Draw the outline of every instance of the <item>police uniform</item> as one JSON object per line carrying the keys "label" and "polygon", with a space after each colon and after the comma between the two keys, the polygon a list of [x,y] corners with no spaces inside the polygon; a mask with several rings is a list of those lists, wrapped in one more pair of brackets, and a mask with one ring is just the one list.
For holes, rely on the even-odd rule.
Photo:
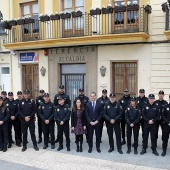
{"label": "police uniform", "polygon": [[[35,133],[35,123],[34,118],[37,111],[35,103],[36,102],[30,99],[31,98],[25,99],[26,98],[22,99],[19,103],[18,108],[19,115],[21,119],[22,130],[23,136],[23,147],[22,151],[25,151],[27,148],[27,133],[28,127],[31,135],[31,137],[32,141],[34,146],[34,148],[37,152],[39,150],[37,146],[36,138]],[[25,90],[23,95],[30,94],[30,91],[29,90]],[[27,117],[31,118],[30,119],[28,122],[24,119]]]}
{"label": "police uniform", "polygon": [[[38,122],[37,120],[38,124],[38,136],[39,138],[38,143],[41,143],[42,141],[42,122],[40,118],[39,119],[39,114],[37,114]],[[43,104],[44,101],[43,96],[38,96],[36,99],[36,103],[37,109],[38,109],[42,102]],[[45,93],[45,91],[44,90],[40,90],[39,93]]]}
{"label": "police uniform", "polygon": [[[123,154],[122,150],[120,149],[122,148],[121,141],[121,134],[120,123],[120,119],[122,115],[122,110],[119,103],[115,101],[116,102],[112,103],[109,100],[109,103],[105,105],[104,109],[104,113],[103,116],[105,119],[107,130],[107,131],[109,138],[109,142],[110,148],[108,152],[112,152],[114,149],[113,131],[113,129],[114,129],[116,137],[117,148],[119,153],[122,154]],[[112,92],[109,96],[111,97],[109,98],[113,98],[117,96],[113,93]],[[110,121],[113,119],[116,122],[112,124]]]}
{"label": "police uniform", "polygon": [[[143,110],[144,106],[148,104],[149,102],[147,97],[145,96],[141,98],[140,96],[136,98],[137,103],[137,107],[141,112]],[[142,114],[140,118],[140,123],[142,130],[142,140],[144,136],[143,135],[143,131],[144,131],[143,127],[144,125],[144,121],[142,117]],[[144,89],[140,89],[139,92],[140,93],[145,93],[145,90]]]}
{"label": "police uniform", "polygon": [[[160,155],[165,156],[166,154],[168,143],[170,132],[170,103],[166,105],[165,105],[162,110],[162,124],[163,122],[162,129],[162,137],[163,145],[162,143],[163,153]],[[170,99],[170,94],[169,97]]]}
{"label": "police uniform", "polygon": [[[160,113],[159,109],[155,103],[151,104],[150,102],[149,104],[145,106],[142,112],[142,114],[144,121],[144,132],[143,147],[142,152],[140,154],[142,155],[146,153],[146,150],[148,146],[148,140],[149,134],[150,132],[151,139],[151,143],[152,147],[151,147],[153,152],[151,152],[157,156],[159,155],[156,150],[157,143],[156,140],[157,126],[157,122],[160,117]],[[149,94],[148,98],[151,99],[155,99],[155,98],[154,94]],[[153,121],[153,124],[149,124],[150,119],[151,120]]]}
{"label": "police uniform", "polygon": [[[63,132],[65,135],[66,139],[66,143],[67,151],[70,151],[70,140],[69,123],[71,113],[69,105],[64,103],[63,105],[57,104],[59,105],[55,106],[54,118],[55,118],[57,124],[58,130],[59,147],[57,150],[60,151],[62,148],[63,150]],[[60,100],[64,99],[61,95],[58,99]],[[61,121],[65,122],[64,123],[63,125],[60,125]]]}
{"label": "police uniform", "polygon": [[[7,150],[8,134],[8,129],[9,113],[9,109],[5,106],[7,105],[2,104],[0,107],[0,121],[3,121],[3,124],[0,125],[0,151],[6,152]],[[0,95],[0,100],[4,100],[3,99]]]}
{"label": "police uniform", "polygon": [[[20,128],[19,124],[20,124],[18,111],[17,108],[18,104],[14,99],[10,100],[9,101],[9,97],[4,103],[9,110],[10,117],[9,119],[8,126],[9,124],[8,131],[8,148],[11,148],[12,144],[12,126],[14,126],[15,138],[16,145],[19,147],[21,147],[21,143]],[[8,92],[8,96],[13,96],[13,92]],[[14,116],[15,118],[13,121],[11,118],[11,116]]]}
{"label": "police uniform", "polygon": [[[129,106],[125,112],[125,118],[127,126],[127,146],[128,148],[127,153],[129,154],[131,151],[131,142],[132,132],[133,130],[134,144],[134,154],[137,154],[138,141],[139,133],[140,124],[139,124],[141,113],[139,109],[135,106],[135,107],[130,106],[130,108]],[[133,97],[132,96],[131,101],[135,101],[136,103],[136,99],[137,98]],[[135,126],[131,127],[131,125],[132,124]]]}
{"label": "police uniform", "polygon": [[[54,149],[55,148],[54,141],[54,113],[55,107],[54,109],[54,104],[51,102],[50,101],[46,103],[45,101],[41,103],[38,110],[38,114],[41,121],[43,133],[44,135],[44,145],[43,149],[46,149],[48,146],[49,136],[50,134],[51,140],[51,149]],[[45,92],[44,97],[49,97],[49,95],[50,94],[46,93]],[[49,120],[49,123],[47,124],[46,125],[45,120]]]}
{"label": "police uniform", "polygon": [[7,92],[6,91],[2,91],[1,94],[1,95],[3,98],[4,103],[7,99],[6,94],[7,96]]}
{"label": "police uniform", "polygon": [[[125,96],[125,95],[117,102],[119,102],[123,110],[122,112],[121,123],[121,128],[122,136],[121,136],[123,140],[122,143],[123,144],[127,143],[126,142],[125,137],[125,127],[126,123],[125,118],[125,111],[129,105],[130,103],[131,98],[130,95]],[[128,89],[125,89],[124,92],[128,92]]]}
{"label": "police uniform", "polygon": [[[110,102],[109,97],[106,96],[105,99],[102,95],[101,97],[97,99],[97,102],[100,102],[102,106],[102,109],[104,109],[104,106],[108,104]],[[106,119],[102,118],[102,123],[101,130],[100,134],[101,132],[101,139],[102,137],[103,128],[104,120]],[[103,94],[107,94],[107,90],[105,89],[103,89],[102,92]]]}

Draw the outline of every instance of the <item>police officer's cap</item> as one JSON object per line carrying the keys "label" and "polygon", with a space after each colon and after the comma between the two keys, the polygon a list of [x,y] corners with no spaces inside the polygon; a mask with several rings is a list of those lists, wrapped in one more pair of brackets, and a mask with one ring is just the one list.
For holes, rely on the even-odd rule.
{"label": "police officer's cap", "polygon": [[3,95],[7,95],[7,92],[6,91],[2,91],[1,94]]}
{"label": "police officer's cap", "polygon": [[61,100],[65,98],[62,96],[60,96],[59,95],[58,100]]}
{"label": "police officer's cap", "polygon": [[18,95],[22,95],[22,91],[18,91],[17,94]]}
{"label": "police officer's cap", "polygon": [[145,93],[145,90],[143,89],[141,89],[140,88],[139,93]]}
{"label": "police officer's cap", "polygon": [[60,89],[64,89],[64,85],[60,85],[59,87]]}
{"label": "police officer's cap", "polygon": [[153,94],[149,94],[148,98],[151,99],[155,99],[155,95]]}
{"label": "police officer's cap", "polygon": [[0,96],[0,100],[3,100],[3,98],[4,97]]}
{"label": "police officer's cap", "polygon": [[79,92],[84,92],[84,90],[85,89],[81,88],[80,87]]}
{"label": "police officer's cap", "polygon": [[49,93],[45,93],[44,96],[45,97],[49,97]]}
{"label": "police officer's cap", "polygon": [[38,93],[44,93],[46,92],[42,89],[38,91],[40,92]]}
{"label": "police officer's cap", "polygon": [[128,92],[128,91],[127,87],[125,90],[124,88],[124,92]]}
{"label": "police officer's cap", "polygon": [[24,94],[30,94],[30,90],[24,90]]}
{"label": "police officer's cap", "polygon": [[108,90],[104,89],[103,88],[102,93],[107,93],[107,91]]}
{"label": "police officer's cap", "polygon": [[136,97],[131,97],[131,101],[136,101]]}
{"label": "police officer's cap", "polygon": [[113,93],[112,93],[108,96],[111,98],[115,98],[117,96]]}
{"label": "police officer's cap", "polygon": [[165,91],[161,90],[160,89],[159,94],[164,94],[164,92]]}
{"label": "police officer's cap", "polygon": [[8,92],[8,96],[13,96],[13,92]]}

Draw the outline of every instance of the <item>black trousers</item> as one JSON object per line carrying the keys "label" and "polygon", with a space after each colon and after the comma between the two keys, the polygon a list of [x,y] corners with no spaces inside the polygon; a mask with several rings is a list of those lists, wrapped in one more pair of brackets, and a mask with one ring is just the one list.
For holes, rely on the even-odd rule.
{"label": "black trousers", "polygon": [[7,122],[1,125],[0,126],[0,148],[7,148],[8,138],[8,123]]}
{"label": "black trousers", "polygon": [[83,134],[81,135],[76,135],[76,143],[79,144],[79,143],[82,144],[83,142]]}
{"label": "black trousers", "polygon": [[169,126],[166,124],[162,126],[162,141],[163,139],[162,147],[163,149],[167,149],[168,142],[170,133],[170,126]]}
{"label": "black trousers", "polygon": [[66,122],[62,125],[61,125],[57,123],[58,124],[57,128],[58,126],[58,131],[59,145],[62,146],[63,146],[63,132],[65,134],[66,140],[66,147],[70,147],[70,138],[69,125],[69,121]]}
{"label": "black trousers", "polygon": [[110,147],[114,148],[114,145],[113,132],[115,132],[116,138],[116,140],[117,148],[120,149],[122,148],[121,141],[121,134],[120,123],[116,123],[112,124],[108,122],[106,122],[107,131],[109,139],[109,143]]}
{"label": "black trousers", "polygon": [[90,124],[86,125],[88,126],[88,142],[89,148],[93,148],[93,138],[94,132],[95,130],[96,140],[96,148],[100,148],[101,136],[101,123],[99,123],[93,126]]}
{"label": "black trousers", "polygon": [[42,124],[41,120],[39,116],[37,116],[38,122],[37,120],[38,124],[38,135],[39,139],[42,139]]}
{"label": "black trousers", "polygon": [[130,148],[131,148],[131,144],[132,132],[133,130],[134,144],[134,148],[137,148],[138,146],[138,142],[139,132],[140,124],[139,123],[135,125],[134,125],[133,129],[132,127],[129,127],[131,126],[127,124],[127,147]]}
{"label": "black trousers", "polygon": [[121,129],[122,137],[124,140],[125,136],[125,125],[126,127],[125,115],[123,115],[121,119]]}
{"label": "black trousers", "polygon": [[48,123],[50,124],[44,124],[46,123],[42,121],[42,127],[44,138],[44,145],[47,145],[48,147],[49,136],[50,134],[51,144],[52,145],[54,145],[54,139],[55,141],[54,137],[55,139],[54,134],[54,122],[55,124],[54,120],[53,120]]}
{"label": "black trousers", "polygon": [[14,127],[15,137],[15,142],[18,143],[16,142],[21,142],[21,123],[19,119],[19,118],[14,119],[16,120],[12,120],[10,119],[8,123],[9,127],[8,128],[8,143],[12,143],[12,125]]}
{"label": "black trousers", "polygon": [[147,149],[148,145],[148,140],[149,134],[150,132],[151,139],[151,143],[152,147],[151,147],[154,152],[156,150],[157,142],[156,138],[157,128],[157,122],[155,122],[155,123],[151,125],[145,122],[144,123],[144,134],[143,145],[143,149]]}
{"label": "black trousers", "polygon": [[22,127],[23,139],[23,146],[26,146],[27,144],[27,135],[28,127],[30,132],[30,133],[33,144],[33,145],[37,145],[36,141],[35,130],[35,123],[34,119],[32,119],[28,122],[26,122],[26,121],[22,119],[21,122]]}

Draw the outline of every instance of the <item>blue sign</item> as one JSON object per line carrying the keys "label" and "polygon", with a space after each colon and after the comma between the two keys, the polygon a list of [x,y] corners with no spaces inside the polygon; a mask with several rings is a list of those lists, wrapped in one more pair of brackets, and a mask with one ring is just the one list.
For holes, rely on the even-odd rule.
{"label": "blue sign", "polygon": [[27,52],[29,53],[20,53],[20,63],[24,63],[37,62],[39,61],[39,54],[37,53],[31,52]]}

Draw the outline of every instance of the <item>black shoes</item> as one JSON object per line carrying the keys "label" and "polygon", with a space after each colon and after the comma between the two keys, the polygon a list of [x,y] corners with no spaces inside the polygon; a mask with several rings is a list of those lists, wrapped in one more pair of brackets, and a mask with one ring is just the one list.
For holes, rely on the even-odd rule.
{"label": "black shoes", "polygon": [[81,145],[80,146],[80,150],[78,151],[83,152],[83,149]]}
{"label": "black shoes", "polygon": [[48,147],[49,146],[45,145],[44,144],[43,149],[47,149]]}
{"label": "black shoes", "polygon": [[7,148],[5,148],[4,147],[3,152],[6,152],[7,150]]}
{"label": "black shoes", "polygon": [[164,157],[166,154],[166,150],[163,149],[163,151],[161,155],[162,156]]}
{"label": "black shoes", "polygon": [[121,145],[127,144],[126,143],[126,141],[124,137],[123,140],[121,143]]}
{"label": "black shoes", "polygon": [[70,151],[71,150],[70,147],[67,147],[67,151]]}
{"label": "black shoes", "polygon": [[19,141],[18,143],[17,141],[16,146],[21,147],[21,143]]}
{"label": "black shoes", "polygon": [[3,148],[0,148],[0,151],[3,151]]}
{"label": "black shoes", "polygon": [[124,154],[123,153],[122,149],[118,149],[118,151],[120,154]]}
{"label": "black shoes", "polygon": [[11,148],[12,147],[12,143],[9,143],[8,146],[8,148]]}
{"label": "black shoes", "polygon": [[134,154],[137,155],[138,153],[137,149],[134,149]]}
{"label": "black shoes", "polygon": [[89,148],[88,153],[91,153],[92,152],[92,148]]}
{"label": "black shoes", "polygon": [[146,153],[146,149],[142,149],[141,153],[140,154],[140,155],[144,155]]}
{"label": "black shoes", "polygon": [[58,137],[55,141],[55,143],[58,143],[59,141]]}
{"label": "black shoes", "polygon": [[109,147],[111,148],[107,151],[110,153],[115,150],[114,149],[113,147]]}
{"label": "black shoes", "polygon": [[62,150],[63,148],[64,147],[60,145],[57,150],[58,151]]}
{"label": "black shoes", "polygon": [[12,144],[14,144],[15,143],[12,139]]}
{"label": "black shoes", "polygon": [[129,154],[130,154],[131,150],[130,148],[129,148],[126,153]]}
{"label": "black shoes", "polygon": [[51,149],[55,149],[55,145],[53,145],[55,144],[51,145]]}
{"label": "black shoes", "polygon": [[79,145],[77,145],[76,153],[77,152],[81,151],[80,150]]}
{"label": "black shoes", "polygon": [[159,154],[156,150],[152,152],[154,155],[159,156]]}
{"label": "black shoes", "polygon": [[26,151],[27,147],[25,146],[23,146],[22,151],[22,152]]}
{"label": "black shoes", "polygon": [[39,147],[38,149],[37,145],[34,145],[34,149],[37,151],[39,151]]}
{"label": "black shoes", "polygon": [[100,153],[101,153],[101,152],[100,148],[96,148],[97,152]]}
{"label": "black shoes", "polygon": [[42,143],[42,138],[39,138],[38,143],[37,141],[38,144]]}

